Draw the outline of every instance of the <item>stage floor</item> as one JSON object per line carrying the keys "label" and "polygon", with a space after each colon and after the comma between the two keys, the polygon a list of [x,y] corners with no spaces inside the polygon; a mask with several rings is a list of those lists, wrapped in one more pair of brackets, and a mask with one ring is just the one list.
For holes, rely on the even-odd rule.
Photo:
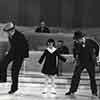
{"label": "stage floor", "polygon": [[86,88],[82,86],[78,89],[77,93],[73,96],[65,96],[65,92],[68,91],[69,87],[68,85],[64,88],[65,87],[60,85],[56,87],[56,95],[50,93],[50,92],[49,90],[47,94],[42,94],[43,88],[44,87],[43,84],[27,83],[19,83],[19,89],[15,94],[11,95],[8,94],[8,92],[10,88],[11,83],[10,82],[8,83],[0,83],[0,100],[100,100],[100,98],[95,98],[91,96],[91,92],[89,88]]}

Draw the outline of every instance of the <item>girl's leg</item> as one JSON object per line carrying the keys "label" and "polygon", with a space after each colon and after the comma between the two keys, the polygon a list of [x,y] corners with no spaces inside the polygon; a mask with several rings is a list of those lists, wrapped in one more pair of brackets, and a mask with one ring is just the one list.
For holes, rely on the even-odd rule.
{"label": "girl's leg", "polygon": [[56,94],[55,85],[55,76],[54,75],[50,75],[51,83],[51,93]]}
{"label": "girl's leg", "polygon": [[45,75],[45,87],[48,87],[49,81],[49,76],[47,75]]}
{"label": "girl's leg", "polygon": [[44,88],[43,92],[41,92],[45,94],[48,90],[48,87],[49,79],[48,75],[45,75]]}

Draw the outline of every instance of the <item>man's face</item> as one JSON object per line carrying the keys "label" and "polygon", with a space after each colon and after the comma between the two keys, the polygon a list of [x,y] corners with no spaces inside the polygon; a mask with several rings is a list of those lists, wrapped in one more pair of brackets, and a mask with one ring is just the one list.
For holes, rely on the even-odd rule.
{"label": "man's face", "polygon": [[45,27],[45,22],[44,21],[40,23],[40,25],[42,28]]}
{"label": "man's face", "polygon": [[8,31],[8,33],[10,36],[14,35],[15,31],[15,29]]}
{"label": "man's face", "polygon": [[81,38],[77,40],[81,43],[83,42],[83,39]]}
{"label": "man's face", "polygon": [[62,42],[58,42],[57,45],[58,48],[64,45],[63,44]]}
{"label": "man's face", "polygon": [[80,43],[84,43],[85,41],[85,37],[81,37],[83,38],[78,39],[79,44]]}

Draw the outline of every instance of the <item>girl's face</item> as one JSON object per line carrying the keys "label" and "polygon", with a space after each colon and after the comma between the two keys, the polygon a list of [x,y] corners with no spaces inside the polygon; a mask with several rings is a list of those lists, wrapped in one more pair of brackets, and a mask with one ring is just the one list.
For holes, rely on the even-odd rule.
{"label": "girl's face", "polygon": [[48,47],[51,48],[53,47],[53,43],[51,42],[49,43],[48,41]]}

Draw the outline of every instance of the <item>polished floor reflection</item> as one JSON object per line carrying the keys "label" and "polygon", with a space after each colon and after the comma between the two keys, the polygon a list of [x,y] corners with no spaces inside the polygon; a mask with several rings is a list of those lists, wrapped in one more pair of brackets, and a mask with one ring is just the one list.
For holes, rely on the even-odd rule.
{"label": "polished floor reflection", "polygon": [[56,88],[56,94],[51,94],[49,90],[47,94],[42,94],[43,88],[44,87],[43,84],[29,83],[20,83],[19,85],[19,89],[15,94],[11,95],[8,94],[9,88],[10,90],[10,84],[11,86],[10,82],[8,83],[0,83],[0,100],[100,100],[100,98],[93,98],[95,97],[91,96],[91,92],[89,88],[84,86],[80,86],[76,94],[72,96],[65,96],[65,92],[69,89],[69,86],[67,85],[57,85]]}

